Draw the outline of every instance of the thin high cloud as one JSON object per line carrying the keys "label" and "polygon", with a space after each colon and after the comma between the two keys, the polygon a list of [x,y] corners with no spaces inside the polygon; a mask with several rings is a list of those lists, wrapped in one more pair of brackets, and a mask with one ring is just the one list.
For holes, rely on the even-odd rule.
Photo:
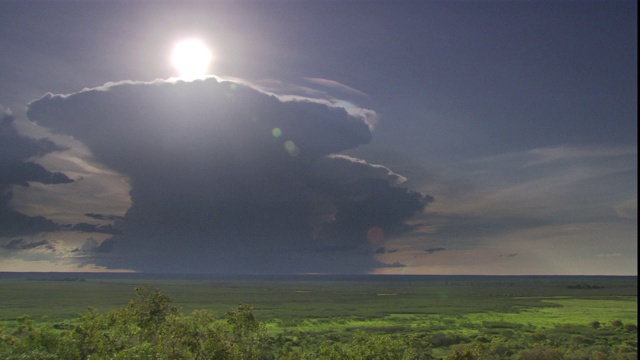
{"label": "thin high cloud", "polygon": [[315,84],[318,84],[328,88],[338,90],[351,96],[368,97],[366,93],[349,86],[341,83],[337,81],[328,79],[320,78],[306,77],[305,80]]}
{"label": "thin high cloud", "polygon": [[[632,200],[637,198],[637,150],[632,148],[572,147],[558,147],[537,149],[521,153],[507,154],[497,158],[479,160],[473,164],[478,182],[490,191],[489,201],[495,201],[494,209],[500,209],[499,203],[517,204],[521,210],[537,211],[540,215],[551,219],[591,217],[610,217],[615,215],[611,210],[622,203],[630,206]],[[485,206],[480,201],[474,205]]]}
{"label": "thin high cloud", "polygon": [[[425,213],[424,225],[410,236],[389,244],[401,248],[397,253],[379,257],[386,262],[398,261],[413,264],[402,271],[455,273],[468,272],[502,274],[579,274],[589,273],[612,274],[633,274],[637,267],[637,151],[632,148],[608,147],[565,147],[536,148],[528,151],[470,160],[465,170],[467,182],[444,193],[432,192],[440,200]],[[430,255],[416,253],[415,248],[440,246],[445,243],[448,251]],[[614,258],[597,254],[623,254]],[[517,253],[517,257],[506,256]]]}
{"label": "thin high cloud", "polygon": [[368,95],[356,89],[340,83],[334,80],[318,78],[303,78],[309,85],[304,85],[272,79],[265,79],[253,82],[235,78],[223,78],[231,81],[243,83],[248,85],[263,92],[276,96],[284,101],[309,101],[310,98],[314,102],[324,104],[330,107],[335,107],[344,109],[348,113],[363,120],[368,126],[370,130],[374,130],[380,120],[378,115],[375,111],[355,105],[353,100],[360,100],[368,97]]}
{"label": "thin high cloud", "polygon": [[278,273],[324,272],[363,272],[380,265],[372,255],[381,242],[411,230],[406,223],[433,199],[399,186],[405,178],[385,167],[336,153],[369,143],[372,135],[367,117],[372,110],[350,111],[310,99],[276,96],[240,83],[208,78],[195,82],[168,81],[114,83],[68,95],[49,94],[29,104],[28,118],[59,133],[71,135],[83,142],[101,162],[128,177],[132,204],[118,228],[101,229],[119,233],[104,242],[85,246],[81,261],[108,267],[146,271]]}

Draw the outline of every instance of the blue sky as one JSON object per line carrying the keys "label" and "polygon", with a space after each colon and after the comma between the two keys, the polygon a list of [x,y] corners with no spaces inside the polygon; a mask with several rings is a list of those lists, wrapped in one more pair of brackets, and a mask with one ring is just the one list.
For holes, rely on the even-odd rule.
{"label": "blue sky", "polygon": [[[5,113],[2,128],[3,148],[0,207],[0,270],[239,272],[291,272],[417,274],[637,274],[637,3],[632,1],[500,1],[478,2],[359,1],[161,2],[4,2],[0,3],[0,103]],[[207,43],[214,55],[209,80],[190,83],[167,80],[178,75],[170,62],[171,49],[180,40],[194,36]],[[283,131],[274,153],[261,136],[277,127]],[[254,123],[241,117],[251,112]]]}

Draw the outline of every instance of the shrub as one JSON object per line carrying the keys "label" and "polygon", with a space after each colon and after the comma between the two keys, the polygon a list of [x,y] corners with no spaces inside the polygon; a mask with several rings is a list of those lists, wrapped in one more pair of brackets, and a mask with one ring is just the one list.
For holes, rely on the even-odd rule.
{"label": "shrub", "polygon": [[451,347],[447,354],[444,358],[444,360],[473,360],[480,359],[481,354],[478,346],[469,344],[459,344]]}
{"label": "shrub", "polygon": [[482,325],[486,328],[493,329],[520,329],[524,326],[523,325],[519,323],[514,323],[502,321],[483,321]]}
{"label": "shrub", "polygon": [[519,353],[517,359],[520,360],[559,360],[563,359],[563,353],[557,349],[544,346],[537,346],[532,349],[524,350]]}
{"label": "shrub", "polygon": [[624,325],[622,321],[618,320],[613,320],[612,322],[611,320],[611,324],[614,328],[621,329],[622,329]]}
{"label": "shrub", "polygon": [[454,334],[434,333],[429,339],[429,343],[434,347],[441,347],[453,345],[458,344],[465,342],[469,342],[469,338],[466,337],[460,334]]}
{"label": "shrub", "polygon": [[611,359],[611,355],[609,349],[605,347],[601,346],[594,346],[570,351],[566,353],[564,359],[567,360],[606,360]]}

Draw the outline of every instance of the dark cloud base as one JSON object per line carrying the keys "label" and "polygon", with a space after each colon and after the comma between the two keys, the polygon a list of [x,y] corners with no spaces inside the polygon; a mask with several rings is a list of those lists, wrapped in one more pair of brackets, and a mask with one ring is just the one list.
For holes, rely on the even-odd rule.
{"label": "dark cloud base", "polygon": [[71,135],[85,143],[100,161],[130,178],[132,206],[116,229],[102,229],[117,234],[98,246],[82,261],[112,268],[123,268],[153,272],[287,273],[359,273],[382,265],[374,260],[373,254],[384,238],[407,231],[406,221],[424,208],[433,199],[395,185],[400,177],[383,167],[371,165],[362,160],[331,155],[368,143],[372,135],[364,119],[351,115],[347,111],[309,100],[285,101],[245,85],[208,78],[192,82],[117,83],[68,95],[48,95],[29,104],[28,118],[57,132]]}
{"label": "dark cloud base", "polygon": [[21,250],[28,250],[38,248],[44,248],[48,250],[56,250],[49,240],[44,240],[29,242],[21,238],[17,239],[13,239],[6,244],[2,246],[3,249],[12,251]]}
{"label": "dark cloud base", "polygon": [[19,186],[28,187],[30,182],[37,182],[45,184],[61,184],[74,182],[64,174],[57,172],[50,172],[40,165],[27,160],[33,157],[41,156],[51,152],[64,150],[64,148],[57,145],[48,139],[33,139],[20,135],[17,131],[14,124],[14,117],[9,113],[3,112],[0,116],[0,144],[2,144],[2,151],[0,151],[0,236],[18,236],[58,230],[58,224],[41,216],[29,216],[13,210],[10,205],[13,194],[11,190],[11,186]]}

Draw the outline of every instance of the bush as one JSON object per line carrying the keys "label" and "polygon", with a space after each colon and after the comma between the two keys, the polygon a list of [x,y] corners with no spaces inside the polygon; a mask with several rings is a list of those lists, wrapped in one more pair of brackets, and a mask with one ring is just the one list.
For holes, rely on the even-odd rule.
{"label": "bush", "polygon": [[454,345],[459,344],[465,342],[469,342],[469,338],[459,334],[452,334],[436,333],[430,336],[429,343],[434,347],[442,347]]}
{"label": "bush", "polygon": [[493,329],[520,329],[524,326],[523,325],[518,323],[514,323],[502,321],[483,321],[482,325],[486,328]]}
{"label": "bush", "polygon": [[0,331],[0,358],[8,360],[15,359],[49,359],[53,360],[60,359],[72,359],[80,357],[68,332],[62,332],[54,329],[50,323],[36,324],[28,317],[21,317],[17,320],[18,326],[9,334]]}
{"label": "bush", "polygon": [[467,344],[459,344],[451,347],[447,354],[444,358],[444,360],[475,360],[481,358],[481,353],[480,349],[477,345]]}
{"label": "bush", "polygon": [[557,349],[544,346],[538,346],[528,350],[524,350],[519,353],[517,359],[520,360],[563,360],[563,353]]}
{"label": "bush", "polygon": [[241,305],[228,313],[226,323],[219,323],[209,311],[196,311],[189,315],[181,314],[170,298],[153,288],[146,287],[136,289],[137,296],[123,309],[101,315],[92,308],[82,315],[78,324],[71,333],[76,345],[80,359],[97,358],[186,359],[206,358],[211,359],[258,359],[260,352],[269,353],[261,346],[264,326],[254,318],[251,306]]}
{"label": "bush", "polygon": [[608,348],[600,346],[595,346],[574,350],[566,353],[564,359],[567,360],[607,360],[612,358],[612,357]]}
{"label": "bush", "polygon": [[612,322],[611,320],[611,324],[614,328],[621,329],[622,329],[624,325],[622,321],[618,320],[613,320]]}

